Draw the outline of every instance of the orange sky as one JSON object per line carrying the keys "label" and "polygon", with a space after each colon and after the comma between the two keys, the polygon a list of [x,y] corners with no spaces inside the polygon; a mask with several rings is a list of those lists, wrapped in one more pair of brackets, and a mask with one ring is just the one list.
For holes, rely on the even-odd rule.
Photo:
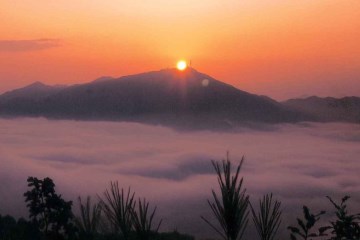
{"label": "orange sky", "polygon": [[176,61],[181,58],[192,59],[193,67],[218,79],[250,92],[258,94],[264,94],[279,100],[308,95],[332,96],[355,95],[360,96],[360,0],[228,0],[224,1],[216,0],[80,0],[0,0],[0,93],[36,81],[52,84],[72,84],[90,81],[100,76],[119,76],[176,66]]}

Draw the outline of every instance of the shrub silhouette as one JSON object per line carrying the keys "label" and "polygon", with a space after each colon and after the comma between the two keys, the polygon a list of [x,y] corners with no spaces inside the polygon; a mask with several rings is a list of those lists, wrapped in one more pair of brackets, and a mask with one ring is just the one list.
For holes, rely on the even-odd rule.
{"label": "shrub silhouette", "polygon": [[172,232],[158,233],[155,239],[158,240],[194,240],[196,239],[192,236],[185,234],[181,234],[177,231],[176,230]]}
{"label": "shrub silhouette", "polygon": [[259,200],[259,204],[260,210],[257,215],[252,205],[250,203],[251,213],[252,211],[253,221],[257,232],[261,240],[273,240],[275,237],[281,223],[281,215],[282,213],[280,209],[281,202],[277,201],[273,202],[272,198],[272,194],[266,194],[263,198]]}
{"label": "shrub silhouette", "polygon": [[124,189],[119,190],[118,182],[110,182],[110,189],[106,189],[104,193],[104,199],[100,197],[100,201],[104,212],[109,221],[112,225],[113,229],[116,233],[120,232],[122,236],[125,240],[128,240],[133,226],[132,211],[135,205],[134,197],[135,193],[131,193],[130,187],[125,197]]}
{"label": "shrub silhouette", "polygon": [[0,239],[3,240],[40,240],[41,236],[39,231],[36,226],[32,223],[22,218],[21,218],[17,221],[12,217],[8,215],[6,216],[1,216],[0,214]]}
{"label": "shrub silhouette", "polygon": [[32,189],[24,193],[26,203],[30,213],[30,218],[33,222],[44,234],[46,239],[64,239],[66,235],[69,239],[74,237],[75,231],[74,227],[72,223],[73,215],[71,209],[73,202],[62,199],[61,195],[57,195],[55,191],[55,185],[50,177],[40,180],[35,177],[30,177],[27,179],[28,185]]}
{"label": "shrub silhouette", "polygon": [[330,221],[330,226],[322,227],[327,230],[330,229],[332,234],[335,234],[330,240],[345,240],[360,239],[360,214],[349,214],[347,208],[346,201],[351,197],[347,196],[343,197],[340,204],[335,203],[328,195],[327,197],[335,208],[336,221]]}
{"label": "shrub silhouette", "polygon": [[80,217],[77,217],[74,219],[76,227],[78,228],[79,232],[80,239],[86,239],[90,240],[95,239],[95,237],[98,233],[101,217],[102,210],[100,204],[96,203],[92,205],[91,203],[91,199],[89,196],[86,198],[86,202],[87,203],[83,204],[81,197],[78,198],[80,211]]}
{"label": "shrub silhouette", "polygon": [[324,228],[320,228],[318,234],[310,231],[314,227],[315,223],[319,221],[321,215],[325,214],[325,211],[321,211],[320,213],[316,214],[312,214],[307,206],[303,206],[303,212],[306,223],[303,219],[297,218],[297,220],[299,227],[296,227],[290,226],[287,228],[291,231],[290,238],[293,240],[297,240],[297,238],[306,240],[308,239],[312,239],[312,237],[324,236],[325,234],[323,233],[327,230]]}
{"label": "shrub silhouette", "polygon": [[137,212],[136,209],[132,209],[131,214],[132,212],[132,216],[133,224],[137,237],[137,239],[142,240],[149,240],[151,236],[152,236],[158,233],[159,228],[162,222],[162,219],[154,229],[153,226],[153,221],[156,211],[156,206],[154,209],[150,214],[149,209],[149,202],[147,202],[144,198],[142,202],[140,198],[137,204],[138,206]]}
{"label": "shrub silhouette", "polygon": [[13,239],[15,238],[16,230],[16,220],[12,217],[8,215],[3,217],[0,214],[0,239]]}
{"label": "shrub silhouette", "polygon": [[244,160],[244,158],[242,158],[236,170],[235,174],[231,174],[232,167],[228,153],[225,161],[219,162],[211,161],[216,172],[221,193],[220,198],[212,189],[212,193],[214,200],[213,202],[207,201],[221,228],[219,229],[213,225],[210,221],[203,217],[200,217],[225,240],[232,240],[241,239],[248,224],[248,211],[249,197],[246,193],[246,189],[242,189],[243,179],[239,177],[240,170]]}

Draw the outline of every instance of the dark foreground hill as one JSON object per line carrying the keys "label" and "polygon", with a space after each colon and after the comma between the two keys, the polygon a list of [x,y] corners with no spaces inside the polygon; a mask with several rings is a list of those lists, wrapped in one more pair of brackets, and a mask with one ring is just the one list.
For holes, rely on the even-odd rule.
{"label": "dark foreground hill", "polygon": [[288,104],[283,105],[269,98],[248,93],[210,77],[193,69],[189,68],[183,72],[176,69],[168,69],[117,78],[106,77],[89,83],[64,87],[57,87],[47,86],[41,83],[36,83],[21,89],[8,92],[0,96],[0,115],[5,116],[28,116],[67,119],[100,120],[133,121],[154,124],[160,124],[178,127],[213,128],[227,128],[245,122],[257,122],[270,123],[293,122],[308,120],[313,120],[313,116],[305,114],[290,108]]}

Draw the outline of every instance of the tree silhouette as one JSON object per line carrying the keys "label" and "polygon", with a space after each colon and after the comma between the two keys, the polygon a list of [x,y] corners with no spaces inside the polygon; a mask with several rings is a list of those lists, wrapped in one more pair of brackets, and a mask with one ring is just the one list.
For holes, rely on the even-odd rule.
{"label": "tree silhouette", "polygon": [[31,190],[24,193],[26,203],[30,213],[30,218],[37,227],[43,232],[46,239],[64,239],[65,237],[72,238],[74,234],[74,227],[71,221],[73,217],[71,209],[72,205],[72,201],[65,201],[61,196],[56,194],[54,182],[49,178],[45,178],[41,181],[35,177],[29,177],[27,181]]}

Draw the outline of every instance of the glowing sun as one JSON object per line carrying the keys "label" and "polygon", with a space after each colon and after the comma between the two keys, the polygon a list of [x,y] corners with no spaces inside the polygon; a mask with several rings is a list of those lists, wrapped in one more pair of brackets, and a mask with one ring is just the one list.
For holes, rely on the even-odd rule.
{"label": "glowing sun", "polygon": [[177,69],[181,71],[185,70],[187,68],[187,64],[186,61],[182,60],[181,60],[177,62]]}

